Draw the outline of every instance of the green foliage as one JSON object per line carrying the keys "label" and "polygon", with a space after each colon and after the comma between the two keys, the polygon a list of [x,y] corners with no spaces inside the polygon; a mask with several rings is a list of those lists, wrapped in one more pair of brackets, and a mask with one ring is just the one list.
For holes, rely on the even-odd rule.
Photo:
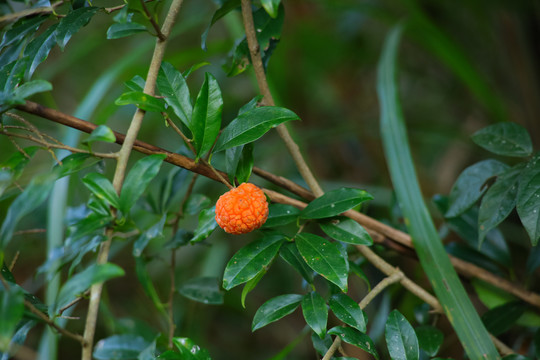
{"label": "green foliage", "polygon": [[342,188],[327,192],[322,196],[312,201],[300,214],[302,218],[311,219],[317,219],[333,217],[353,208],[363,202],[374,199],[370,194],[363,190],[347,188]]}
{"label": "green foliage", "polygon": [[411,360],[415,360],[419,359],[419,346],[416,334],[413,328],[404,316],[398,310],[393,310],[389,315],[385,328],[385,336],[386,342],[390,356],[393,360],[402,359]]}
{"label": "green foliage", "polygon": [[252,331],[255,331],[290,314],[295,311],[302,301],[304,296],[296,294],[287,294],[275,297],[265,302],[257,311],[254,316],[252,324]]}

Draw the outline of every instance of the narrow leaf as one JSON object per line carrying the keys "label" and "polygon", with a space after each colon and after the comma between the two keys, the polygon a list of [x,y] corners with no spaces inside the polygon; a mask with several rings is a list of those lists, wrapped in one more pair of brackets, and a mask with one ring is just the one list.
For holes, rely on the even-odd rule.
{"label": "narrow leaf", "polygon": [[379,357],[374,344],[370,337],[364,333],[350,327],[336,326],[328,331],[328,334],[337,335],[344,341],[361,349],[372,355],[377,359],[379,359]]}
{"label": "narrow leaf", "polygon": [[125,23],[115,23],[110,26],[107,31],[107,39],[116,39],[126,37],[135,34],[148,31],[147,30],[146,26],[135,22],[129,22]]}
{"label": "narrow leaf", "polygon": [[397,51],[402,28],[399,24],[392,29],[386,40],[378,67],[377,86],[381,110],[381,121],[380,125],[386,158],[398,200],[411,236],[415,242],[415,248],[422,266],[430,281],[437,296],[468,355],[472,359],[488,358],[499,359],[500,357],[458,277],[445,251],[425,204],[418,184],[408,143],[403,115],[398,97],[396,74],[396,65]]}
{"label": "narrow leaf", "polygon": [[491,309],[482,315],[482,320],[490,333],[495,336],[498,336],[510,329],[523,314],[528,307],[520,301],[513,301],[496,307]]}
{"label": "narrow leaf", "polygon": [[174,112],[182,122],[188,129],[191,129],[191,121],[193,108],[191,102],[189,89],[183,76],[174,66],[167,62],[163,62],[160,69],[157,80],[157,86],[159,91],[165,98],[165,102],[172,108]]}
{"label": "narrow leaf", "polygon": [[346,324],[362,332],[366,333],[366,320],[363,312],[358,304],[352,299],[348,295],[341,293],[336,293],[330,298],[329,303],[331,309],[338,319],[342,321]]}
{"label": "narrow leaf", "polygon": [[339,219],[320,222],[319,224],[321,228],[327,235],[336,240],[346,243],[370,246],[373,244],[373,240],[367,231],[362,226],[352,219],[346,218],[337,218]]}
{"label": "narrow leaf", "polygon": [[494,124],[480,130],[473,134],[471,138],[478,145],[491,152],[499,155],[520,157],[529,156],[532,152],[532,141],[526,129],[516,123],[502,122],[503,123]]}
{"label": "narrow leaf", "polygon": [[59,46],[63,51],[67,43],[75,33],[79,31],[83,27],[87,25],[90,20],[98,10],[98,7],[82,7],[68,13],[60,22],[57,28],[56,33],[56,39]]}
{"label": "narrow leaf", "polygon": [[15,332],[17,325],[22,318],[24,311],[24,297],[22,289],[16,286],[10,286],[9,290],[2,285],[0,285],[0,319],[2,319],[0,322],[0,352],[8,352],[12,336]]}
{"label": "narrow leaf", "polygon": [[119,106],[126,105],[135,105],[141,109],[147,111],[161,112],[165,111],[165,107],[161,99],[156,98],[143,92],[137,91],[128,91],[130,92],[123,93],[120,97],[116,99],[114,103]]}
{"label": "narrow leaf", "polygon": [[537,153],[527,164],[521,178],[517,197],[517,211],[523,225],[527,231],[531,240],[532,245],[536,246],[540,237],[540,153]]}
{"label": "narrow leaf", "polygon": [[388,317],[385,328],[385,337],[389,354],[393,360],[419,360],[419,346],[415,331],[405,317],[398,310],[393,310]]}
{"label": "narrow leaf", "polygon": [[331,282],[337,285],[343,292],[347,292],[348,266],[347,260],[336,246],[335,244],[323,238],[313,234],[305,233],[301,233],[295,236],[295,241],[297,248],[305,262],[316,272]]}
{"label": "narrow leaf", "polygon": [[111,182],[104,175],[97,173],[88,173],[82,180],[83,184],[98,198],[106,201],[115,208],[119,208],[119,199],[117,194]]}
{"label": "narrow leaf", "polygon": [[48,56],[53,47],[56,45],[56,34],[57,24],[51,26],[45,31],[41,34],[32,40],[26,47],[24,51],[24,56],[28,56],[31,60],[30,66],[28,68],[26,74],[26,79],[30,79],[38,65],[42,63]]}
{"label": "narrow leaf", "polygon": [[311,328],[320,338],[324,338],[326,334],[326,330],[328,315],[328,311],[327,306],[325,301],[319,293],[313,291],[303,296],[301,305],[304,318],[306,322]]}
{"label": "narrow leaf", "polygon": [[223,294],[220,289],[218,279],[214,277],[197,277],[189,280],[182,285],[179,290],[180,294],[192,300],[205,304],[214,304],[216,305],[223,304]]}
{"label": "narrow leaf", "polygon": [[276,255],[285,238],[281,235],[269,235],[261,238],[250,243],[242,248],[231,258],[226,266],[223,277],[223,286],[225,290],[229,290],[234,287],[250,280],[256,276],[261,270],[269,265]]}
{"label": "narrow leaf", "polygon": [[286,121],[299,120],[298,116],[288,109],[277,107],[266,106],[264,107],[259,107],[241,114],[235,119],[224,129],[215,146],[214,152],[225,150],[229,148],[245,144],[256,140],[263,136],[269,130]]}
{"label": "narrow leaf", "polygon": [[216,10],[212,17],[210,24],[206,28],[201,37],[201,47],[205,52],[207,49],[206,42],[209,30],[217,21],[223,17],[236,8],[240,7],[240,0],[227,0],[222,3],[220,8]]}
{"label": "narrow leaf", "polygon": [[223,101],[220,89],[216,79],[209,73],[205,73],[205,80],[197,97],[193,110],[191,126],[191,130],[193,134],[193,144],[197,153],[197,157],[201,157],[209,151],[213,145],[219,133],[221,125],[221,117],[223,105]]}
{"label": "narrow leaf", "polygon": [[247,282],[245,284],[242,290],[241,299],[241,303],[243,308],[245,308],[245,301],[247,296],[256,286],[266,273],[266,268],[263,268],[257,275]]}
{"label": "narrow leaf", "polygon": [[286,225],[297,221],[300,211],[300,210],[295,207],[291,205],[281,204],[269,204],[269,214],[267,219],[263,227],[273,228],[274,227]]}
{"label": "narrow leaf", "polygon": [[348,188],[342,188],[326,192],[325,194],[309,203],[307,207],[302,210],[301,215],[302,218],[313,219],[325,218],[335,216],[349,210],[365,201],[372,200],[373,198],[370,194],[363,190]]}
{"label": "narrow leaf", "polygon": [[194,232],[194,235],[190,242],[192,243],[196,243],[207,239],[217,226],[217,223],[215,219],[215,206],[209,209],[205,209],[200,212],[198,219],[198,223],[197,227]]}
{"label": "narrow leaf", "polygon": [[295,244],[289,242],[282,245],[280,252],[280,256],[300,274],[309,284],[313,284],[314,276],[314,272],[306,263],[299,252]]}
{"label": "narrow leaf", "polygon": [[293,294],[284,295],[278,296],[267,301],[259,308],[254,316],[252,324],[252,331],[255,331],[292,313],[299,305],[303,299],[303,295]]}

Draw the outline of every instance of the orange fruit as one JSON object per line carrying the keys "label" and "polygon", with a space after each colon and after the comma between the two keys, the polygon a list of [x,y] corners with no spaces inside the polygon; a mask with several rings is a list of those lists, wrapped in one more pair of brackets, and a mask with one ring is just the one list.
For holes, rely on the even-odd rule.
{"label": "orange fruit", "polygon": [[216,204],[215,214],[215,218],[219,226],[228,233],[235,234],[244,234],[260,228],[265,222],[268,216],[268,204],[264,192],[254,184],[248,183],[241,183],[238,187],[234,188],[220,196]]}

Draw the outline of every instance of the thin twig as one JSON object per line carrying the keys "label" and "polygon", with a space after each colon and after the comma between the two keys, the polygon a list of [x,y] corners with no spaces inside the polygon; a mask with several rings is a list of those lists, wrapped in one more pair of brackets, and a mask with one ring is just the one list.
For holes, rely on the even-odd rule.
{"label": "thin twig", "polygon": [[60,309],[59,310],[58,315],[59,317],[62,316],[63,312],[75,305],[81,301],[90,294],[90,290],[86,290],[81,296],[79,296],[66,305]]}
{"label": "thin twig", "polygon": [[185,135],[182,131],[172,120],[165,111],[162,114],[165,118],[168,125],[172,127],[175,131],[183,140],[193,153],[196,154],[196,151],[192,144],[191,140]]}
{"label": "thin twig", "polygon": [[0,18],[0,23],[5,22],[11,22],[23,17],[33,16],[43,14],[47,14],[54,13],[54,9],[64,3],[64,1],[59,1],[48,7],[40,7],[31,9],[27,9],[14,13],[5,15]]}
{"label": "thin twig", "polygon": [[85,340],[81,335],[73,333],[59,326],[55,323],[49,317],[39,310],[32,304],[28,300],[24,300],[24,304],[31,312],[37,316],[42,320],[55,329],[60,333],[77,341],[84,345]]}
{"label": "thin twig", "polygon": [[140,0],[143,10],[147,18],[156,32],[157,37],[163,42],[166,38],[164,34],[163,34],[159,26],[155,20],[153,16],[147,8],[145,0]]}
{"label": "thin twig", "polygon": [[18,259],[20,255],[20,251],[17,251],[15,255],[8,268],[10,272],[12,272]]}

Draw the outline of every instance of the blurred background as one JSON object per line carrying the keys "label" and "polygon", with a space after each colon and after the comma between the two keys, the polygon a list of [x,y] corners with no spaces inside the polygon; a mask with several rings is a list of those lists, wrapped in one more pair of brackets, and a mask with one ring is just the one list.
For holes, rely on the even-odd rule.
{"label": "blurred background", "polygon": [[[392,0],[296,0],[284,1],[285,15],[281,38],[270,59],[267,74],[276,103],[297,113],[303,121],[290,124],[289,128],[326,191],[345,185],[366,189],[376,197],[366,210],[369,215],[398,227],[402,226],[393,195],[379,136],[379,106],[375,88],[376,67],[387,30],[400,21],[407,24],[399,55],[399,86],[412,150],[424,196],[429,200],[437,194],[447,195],[459,173],[469,165],[491,156],[468,138],[477,129],[499,121],[513,121],[529,129],[536,150],[540,143],[540,1],[465,0],[448,1]],[[117,40],[105,40],[113,16],[100,12],[70,41],[63,52],[56,47],[33,76],[53,83],[53,91],[35,96],[33,101],[125,133],[135,108],[115,105],[114,100],[126,89],[123,83],[138,75],[145,78],[155,38],[144,33]],[[299,342],[287,359],[316,359],[300,310],[293,314],[252,334],[250,328],[254,312],[265,300],[281,294],[305,292],[302,280],[282,259],[277,259],[268,274],[247,298],[245,310],[240,303],[240,287],[224,294],[224,305],[204,305],[177,295],[175,302],[176,335],[189,337],[209,351],[213,359],[269,359],[297,338]],[[209,63],[188,77],[192,98],[197,94],[207,70],[217,78],[224,97],[223,124],[235,118],[239,108],[259,93],[251,69],[235,77],[227,77],[228,56],[243,32],[240,11],[233,11],[210,28],[206,51],[201,50],[201,37],[220,4],[209,0],[184,1],[165,59],[182,72],[201,62]],[[118,241],[111,260],[126,270],[126,276],[106,283],[97,339],[139,328],[151,340],[164,326],[136,278],[130,240]],[[181,248],[176,259],[177,285],[198,276],[220,276],[228,259],[255,235],[228,236],[218,228],[204,244]],[[5,256],[12,258],[21,250],[13,272],[20,285],[43,299],[44,275],[32,276],[47,258],[43,233],[16,237]],[[420,301],[398,287],[392,287],[367,308],[369,333],[377,344],[384,344],[384,325],[388,312],[396,307],[415,325],[426,315]],[[254,151],[255,166],[304,184],[276,132],[270,132],[257,142]],[[147,114],[139,138],[169,150],[183,151],[183,141],[154,113]],[[148,251],[148,269],[162,299],[167,299],[169,254],[163,248],[167,235],[152,242]],[[426,284],[416,260],[377,246],[377,250],[394,265],[402,267],[408,275]],[[45,120],[26,116],[31,122],[53,137],[77,142],[86,137]],[[22,186],[34,175],[48,170],[53,161],[45,150],[36,155],[20,180]],[[227,188],[202,177],[196,181],[195,191],[215,201]],[[441,318],[440,324],[447,332],[442,354],[462,358],[458,342]],[[19,229],[45,228],[47,209],[44,205],[39,212],[22,220]],[[72,178],[68,204],[74,208],[85,202],[89,194]],[[514,259],[523,258],[528,240],[520,229],[514,239],[508,239]],[[58,359],[78,358],[79,344],[61,338]],[[363,279],[353,278],[350,295],[359,301],[369,289]],[[69,321],[69,328],[82,333],[86,305],[84,301],[72,314],[83,318]],[[26,344],[29,358],[34,355],[30,349],[37,349],[43,326],[33,329]],[[186,173],[173,200],[173,208],[180,205],[192,175]],[[0,140],[0,163],[16,150],[5,137]],[[366,264],[363,268],[373,287],[383,276]],[[7,192],[0,203],[0,218],[4,217],[12,198]],[[512,233],[520,222],[512,215],[502,232]],[[192,231],[198,218],[191,214],[180,225]],[[156,183],[174,169],[165,164]],[[251,181],[274,189],[272,185],[253,175]],[[93,6],[114,6],[112,1],[93,1]],[[97,151],[115,151],[117,145],[102,145]],[[113,163],[103,162],[103,170],[112,175]],[[520,282],[519,260],[512,276]],[[212,161],[218,169],[224,161],[218,155]],[[507,338],[514,344],[519,335],[509,334]],[[168,8],[168,3],[155,8],[159,12]],[[82,109],[84,99],[94,104]],[[479,312],[486,309],[478,300]],[[440,225],[441,215],[434,211]],[[141,157],[134,153],[132,161]]]}

